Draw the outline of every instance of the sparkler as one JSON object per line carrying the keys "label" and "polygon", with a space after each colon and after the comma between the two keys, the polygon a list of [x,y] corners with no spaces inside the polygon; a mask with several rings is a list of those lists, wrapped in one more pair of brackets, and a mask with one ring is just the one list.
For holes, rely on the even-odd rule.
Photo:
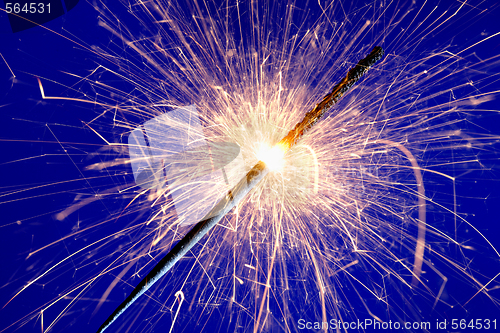
{"label": "sparkler", "polygon": [[[107,328],[131,305],[154,284],[171,269],[174,264],[180,259],[204,236],[267,175],[271,168],[268,161],[259,161],[233,189],[207,214],[203,220],[194,226],[146,276],[134,289],[131,293],[117,308],[99,328],[98,333],[102,332]],[[326,95],[320,103],[312,110],[306,114],[302,121],[297,124],[271,151],[278,156],[282,157],[302,138],[304,134],[316,124],[331,108],[377,61],[381,59],[384,53],[382,48],[377,45],[368,56],[363,59],[353,68],[349,70],[347,75],[335,86],[330,94]]]}
{"label": "sparkler", "polygon": [[[469,192],[468,186],[490,170],[489,158],[498,159],[497,131],[481,130],[480,114],[498,118],[498,105],[490,102],[496,97],[498,27],[487,28],[488,13],[499,6],[494,3],[465,1],[452,3],[371,1],[365,2],[227,1],[221,6],[209,1],[122,1],[118,9],[117,2],[81,3],[99,11],[99,23],[92,25],[98,32],[78,39],[80,26],[68,19],[62,36],[72,40],[64,57],[79,67],[64,64],[30,67],[31,60],[16,54],[32,55],[39,60],[54,56],[50,47],[37,48],[27,39],[2,44],[5,49],[15,45],[22,53],[1,52],[18,82],[35,82],[20,71],[33,73],[46,90],[41,102],[39,86],[32,98],[26,98],[25,85],[14,84],[9,94],[19,89],[27,106],[12,113],[14,134],[1,133],[8,141],[9,163],[0,165],[4,179],[1,206],[6,209],[1,229],[9,252],[21,255],[4,257],[0,333],[41,326],[41,332],[80,331],[97,328],[174,244],[260,159],[281,172],[270,172],[203,239],[106,330],[135,331],[295,332],[303,330],[299,319],[314,321],[392,320],[401,322],[456,318],[463,307],[473,317],[478,318],[479,301],[497,307],[498,255],[479,232],[494,234],[491,224],[477,220],[478,209],[466,206],[483,197],[496,197],[485,189]],[[155,145],[147,126],[186,106],[196,104],[201,126],[190,126],[190,144],[230,142],[240,147],[237,172],[199,180],[201,174],[210,175],[218,166],[209,161],[185,177],[176,179],[187,158],[204,147],[176,151],[175,159],[167,146]],[[382,45],[387,54],[381,67],[350,91],[330,113],[284,155],[283,146],[258,150],[280,141],[325,94],[325,90],[368,52],[369,45]],[[127,137],[139,130],[152,154],[132,156]],[[157,162],[160,158],[172,164],[152,163],[150,168],[131,169],[132,161]],[[212,205],[201,214],[194,214],[202,193]],[[24,160],[43,163],[43,168],[20,169]],[[45,43],[59,46],[61,38],[50,32]],[[45,110],[64,110],[64,116],[42,117]],[[201,191],[216,181],[217,196]],[[225,147],[219,152],[229,161],[236,154]],[[44,128],[36,138],[27,135],[31,128]],[[421,242],[421,227],[427,227],[426,242]],[[420,219],[420,211],[427,206],[427,221]],[[2,110],[12,110],[7,98]],[[40,198],[50,199],[51,205],[44,205]],[[194,208],[183,216],[181,208]],[[159,125],[154,135],[163,135]]]}

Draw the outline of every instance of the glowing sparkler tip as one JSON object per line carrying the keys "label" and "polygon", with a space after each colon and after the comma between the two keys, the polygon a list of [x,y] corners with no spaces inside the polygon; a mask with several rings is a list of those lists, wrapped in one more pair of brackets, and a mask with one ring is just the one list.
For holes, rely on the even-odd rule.
{"label": "glowing sparkler tip", "polygon": [[276,145],[272,147],[262,142],[257,153],[257,158],[265,163],[268,168],[272,171],[280,171],[284,168],[285,160],[286,147],[280,144],[276,144]]}

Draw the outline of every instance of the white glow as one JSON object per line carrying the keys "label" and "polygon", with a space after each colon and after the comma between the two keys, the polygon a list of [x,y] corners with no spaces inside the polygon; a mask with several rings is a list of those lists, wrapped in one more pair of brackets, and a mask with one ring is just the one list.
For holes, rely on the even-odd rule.
{"label": "white glow", "polygon": [[285,152],[283,148],[279,145],[275,145],[274,147],[271,147],[266,144],[261,144],[257,153],[257,158],[265,163],[269,167],[271,171],[280,171],[283,169],[285,162],[284,155],[285,157]]}

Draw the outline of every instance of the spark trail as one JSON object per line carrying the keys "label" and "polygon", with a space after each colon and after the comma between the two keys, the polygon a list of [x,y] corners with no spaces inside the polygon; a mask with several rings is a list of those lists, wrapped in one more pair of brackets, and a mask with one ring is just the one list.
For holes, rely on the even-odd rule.
{"label": "spark trail", "polygon": [[[134,289],[131,293],[116,309],[101,326],[97,332],[100,333],[107,329],[118,317],[155,283],[168,272],[175,263],[180,259],[228,213],[232,209],[269,173],[270,168],[265,161],[259,161],[233,189],[229,191],[226,195],[205,217],[202,221],[196,224],[145,277]],[[383,57],[384,52],[382,48],[377,45],[368,56],[363,59],[353,68],[349,70],[347,75],[335,86],[330,94],[326,95],[320,103],[304,116],[303,120],[296,125],[273,149],[275,153],[284,156],[332,107],[375,63]]]}

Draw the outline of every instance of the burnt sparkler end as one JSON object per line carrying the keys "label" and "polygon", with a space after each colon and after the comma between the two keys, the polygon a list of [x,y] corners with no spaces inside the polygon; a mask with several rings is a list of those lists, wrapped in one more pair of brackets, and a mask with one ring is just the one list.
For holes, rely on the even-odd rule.
{"label": "burnt sparkler end", "polygon": [[302,121],[297,124],[279,143],[280,145],[285,146],[287,151],[291,147],[311,128],[330,110],[333,105],[337,103],[344,94],[379,60],[383,57],[384,52],[381,46],[375,46],[368,56],[358,62],[356,66],[349,70],[347,74],[332,90],[332,92],[325,96],[322,101],[318,104],[310,111],[306,113]]}

